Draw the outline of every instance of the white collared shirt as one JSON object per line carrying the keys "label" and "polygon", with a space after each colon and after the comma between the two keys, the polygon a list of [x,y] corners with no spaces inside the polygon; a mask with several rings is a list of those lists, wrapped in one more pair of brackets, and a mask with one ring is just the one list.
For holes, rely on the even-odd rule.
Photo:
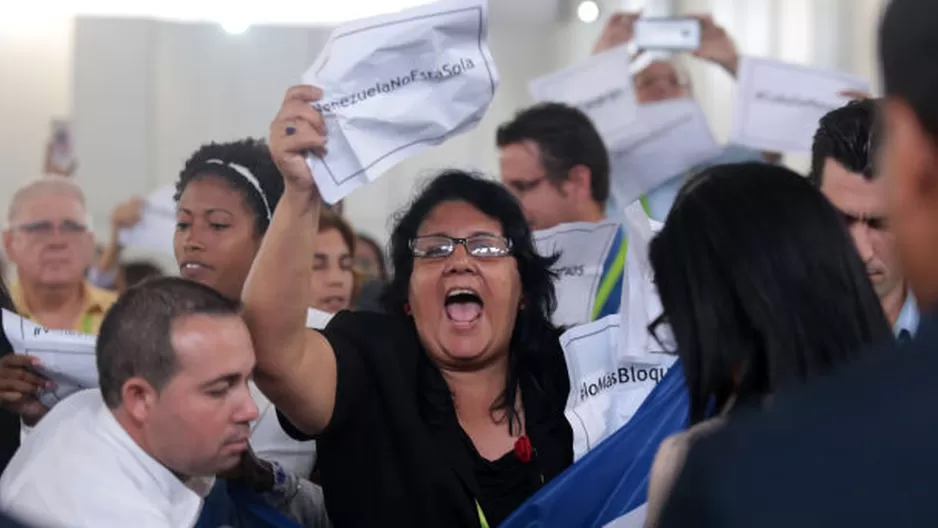
{"label": "white collared shirt", "polygon": [[915,337],[919,325],[920,315],[915,297],[909,289],[906,295],[906,299],[893,327],[894,334],[897,336],[903,331],[907,331],[911,337]]}
{"label": "white collared shirt", "polygon": [[57,404],[37,425],[13,458],[0,480],[0,507],[30,523],[49,528],[186,528],[194,525],[201,510],[202,498],[164,466],[145,452],[125,431],[105,404],[98,389],[89,389],[74,394]]}

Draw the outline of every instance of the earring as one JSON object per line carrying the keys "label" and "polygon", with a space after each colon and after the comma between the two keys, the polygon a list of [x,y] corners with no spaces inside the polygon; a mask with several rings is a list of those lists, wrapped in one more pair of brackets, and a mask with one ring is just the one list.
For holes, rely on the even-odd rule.
{"label": "earring", "polygon": [[411,308],[408,302],[403,305],[403,309],[406,314],[410,315],[411,313]]}

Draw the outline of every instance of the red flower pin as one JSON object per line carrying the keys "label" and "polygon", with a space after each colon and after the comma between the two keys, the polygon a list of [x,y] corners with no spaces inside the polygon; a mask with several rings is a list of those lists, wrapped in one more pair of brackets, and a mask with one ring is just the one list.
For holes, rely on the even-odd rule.
{"label": "red flower pin", "polygon": [[523,463],[529,463],[532,458],[532,447],[530,439],[527,435],[523,435],[517,439],[514,446],[514,452],[516,457]]}

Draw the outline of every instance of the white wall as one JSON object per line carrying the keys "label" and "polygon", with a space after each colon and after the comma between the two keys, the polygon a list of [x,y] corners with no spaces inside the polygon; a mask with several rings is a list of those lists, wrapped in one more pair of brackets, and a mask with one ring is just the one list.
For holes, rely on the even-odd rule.
{"label": "white wall", "polygon": [[72,34],[73,24],[69,18],[12,18],[5,15],[0,17],[0,111],[0,182],[2,186],[0,193],[0,215],[5,225],[10,196],[16,187],[42,174],[45,146],[50,134],[50,119],[67,117],[71,111]]}

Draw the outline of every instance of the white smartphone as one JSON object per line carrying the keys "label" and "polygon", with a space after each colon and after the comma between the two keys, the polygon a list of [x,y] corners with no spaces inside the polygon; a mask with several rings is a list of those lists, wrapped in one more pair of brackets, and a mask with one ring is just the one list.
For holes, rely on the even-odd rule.
{"label": "white smartphone", "polygon": [[691,51],[699,49],[701,41],[701,24],[698,19],[687,17],[683,18],[640,18],[634,22],[634,42],[639,49],[651,49]]}

